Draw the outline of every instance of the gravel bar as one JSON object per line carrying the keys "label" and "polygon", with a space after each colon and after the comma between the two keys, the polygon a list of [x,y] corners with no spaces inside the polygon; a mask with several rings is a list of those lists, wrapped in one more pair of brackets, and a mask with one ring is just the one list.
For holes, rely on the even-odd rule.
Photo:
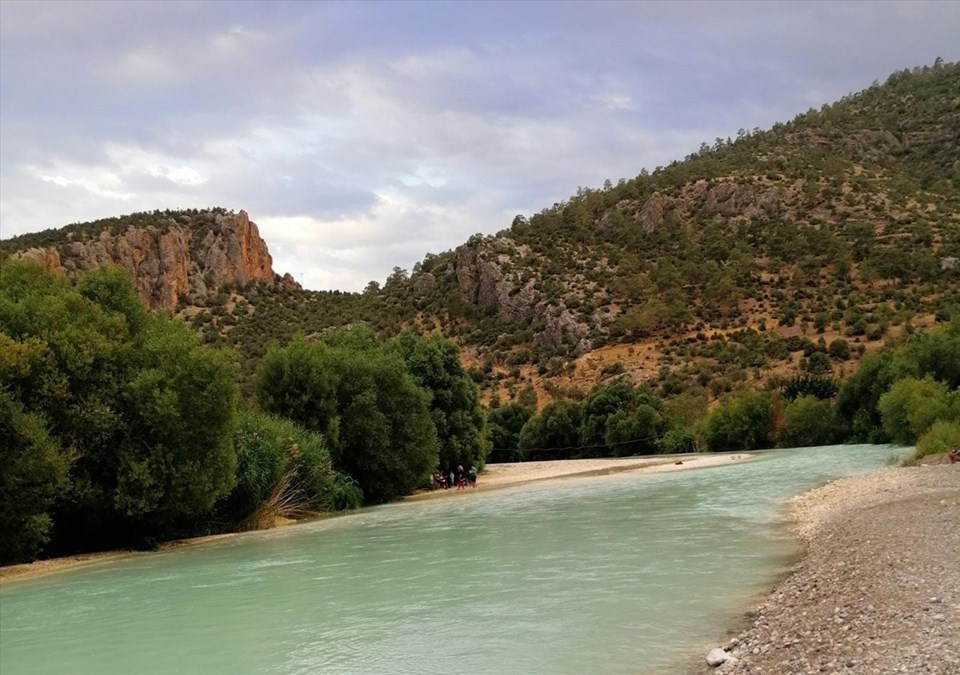
{"label": "gravel bar", "polygon": [[806,555],[754,614],[753,625],[724,647],[730,659],[715,669],[704,664],[702,672],[784,675],[829,673],[874,675],[899,674],[960,675],[960,465],[937,465],[890,469],[839,480],[790,500],[795,532],[806,546]]}

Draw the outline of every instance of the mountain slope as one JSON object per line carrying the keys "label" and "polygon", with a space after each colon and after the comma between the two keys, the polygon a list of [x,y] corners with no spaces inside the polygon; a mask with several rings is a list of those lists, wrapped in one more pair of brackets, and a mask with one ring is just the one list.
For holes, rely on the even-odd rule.
{"label": "mountain slope", "polygon": [[206,295],[194,292],[182,314],[211,342],[236,346],[242,353],[247,377],[270,341],[363,321],[386,336],[407,325],[457,338],[487,395],[511,400],[532,387],[541,397],[578,396],[602,379],[622,377],[646,382],[664,395],[699,390],[712,399],[747,382],[772,383],[799,373],[842,377],[854,370],[859,355],[882,344],[886,337],[932,323],[960,305],[960,63],[938,63],[892,74],[886,81],[767,130],[741,130],[736,139],[717,139],[683,160],[598,189],[581,189],[571,198],[531,216],[517,216],[510,227],[494,236],[475,236],[454,251],[428,255],[409,273],[398,268],[381,287],[373,282],[364,293],[311,292],[273,283],[209,284]]}

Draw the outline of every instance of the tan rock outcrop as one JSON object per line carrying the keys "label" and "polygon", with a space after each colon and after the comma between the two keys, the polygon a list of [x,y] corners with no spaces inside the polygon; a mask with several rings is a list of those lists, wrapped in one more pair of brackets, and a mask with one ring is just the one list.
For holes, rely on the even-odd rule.
{"label": "tan rock outcrop", "polygon": [[174,310],[181,298],[192,295],[200,297],[225,284],[239,285],[254,282],[274,283],[276,278],[272,266],[272,258],[255,225],[243,210],[236,214],[228,213],[201,212],[193,216],[172,217],[155,225],[132,227],[116,235],[106,229],[93,238],[82,241],[70,241],[57,247],[35,248],[19,252],[15,257],[37,261],[52,273],[74,277],[103,265],[119,265],[128,271],[140,296],[149,307]]}

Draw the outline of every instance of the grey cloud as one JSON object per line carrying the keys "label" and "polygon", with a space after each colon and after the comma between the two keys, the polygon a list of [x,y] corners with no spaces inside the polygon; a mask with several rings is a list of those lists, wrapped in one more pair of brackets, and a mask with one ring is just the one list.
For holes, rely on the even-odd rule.
{"label": "grey cloud", "polygon": [[569,196],[579,185],[596,186],[685,156],[705,140],[781,120],[862,87],[896,69],[953,56],[960,5],[949,3],[460,3],[0,3],[0,180],[0,223],[4,235],[136,210],[213,205],[247,209],[264,228],[279,271],[294,271],[332,286],[359,289],[370,279],[384,279],[395,264],[408,268],[428,251],[451,248],[475,232],[505,229],[516,212],[529,214]]}

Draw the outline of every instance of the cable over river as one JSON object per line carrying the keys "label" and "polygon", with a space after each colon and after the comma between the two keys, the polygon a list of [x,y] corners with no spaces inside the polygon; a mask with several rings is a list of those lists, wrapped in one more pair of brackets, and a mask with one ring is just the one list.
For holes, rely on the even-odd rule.
{"label": "cable over river", "polygon": [[785,570],[798,550],[783,528],[786,498],[832,479],[881,467],[898,451],[877,445],[771,451],[756,461],[657,475],[629,474],[555,481],[378,507],[322,521],[102,563],[45,577],[9,581],[0,588],[0,671],[5,675],[32,674],[225,673],[447,673],[458,670],[488,673],[668,673],[707,650]]}

